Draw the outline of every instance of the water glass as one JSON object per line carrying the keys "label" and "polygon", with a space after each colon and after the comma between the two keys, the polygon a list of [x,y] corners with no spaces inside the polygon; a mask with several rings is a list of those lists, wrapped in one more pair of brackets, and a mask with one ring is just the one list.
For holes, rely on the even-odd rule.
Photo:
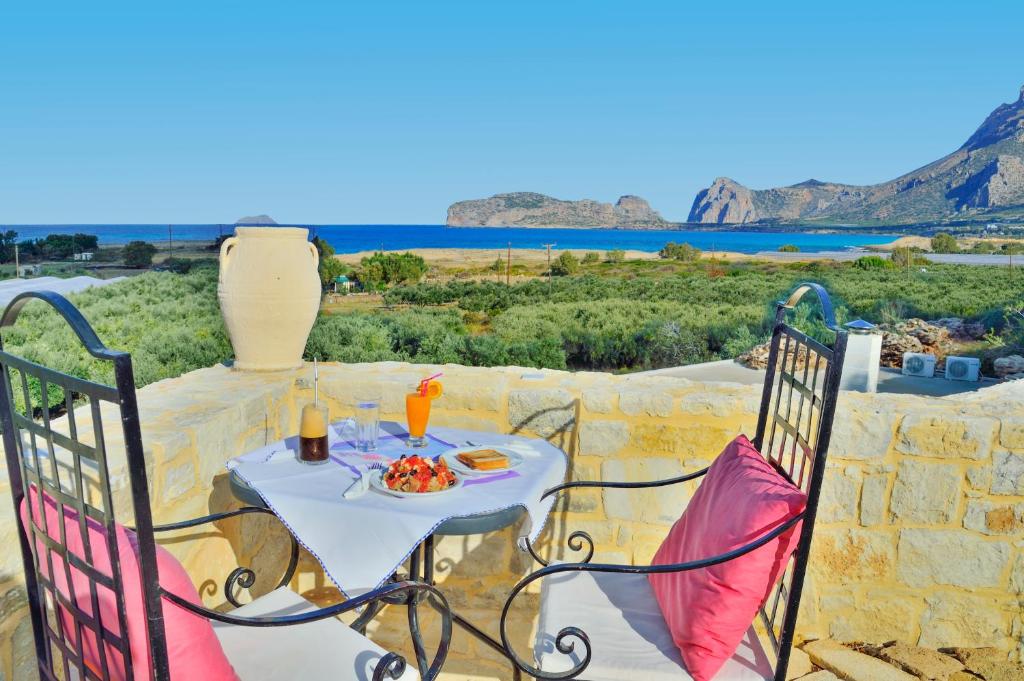
{"label": "water glass", "polygon": [[360,451],[373,451],[377,449],[379,435],[380,413],[380,405],[381,399],[379,395],[363,395],[356,397],[355,414],[354,418],[356,429],[356,448]]}

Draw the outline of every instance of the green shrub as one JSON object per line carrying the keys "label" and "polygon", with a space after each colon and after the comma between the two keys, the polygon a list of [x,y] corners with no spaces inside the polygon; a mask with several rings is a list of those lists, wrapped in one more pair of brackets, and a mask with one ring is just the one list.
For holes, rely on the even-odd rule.
{"label": "green shrub", "polygon": [[917,266],[929,265],[932,262],[919,254],[923,251],[916,248],[898,248],[891,253],[890,260],[895,267],[903,268]]}
{"label": "green shrub", "polygon": [[790,244],[786,244],[779,247],[777,252],[799,252],[800,250],[798,246]]}
{"label": "green shrub", "polygon": [[931,250],[936,253],[957,253],[960,251],[958,243],[955,237],[947,233],[940,232],[933,236],[930,241]]}
{"label": "green shrub", "polygon": [[674,242],[669,242],[658,252],[661,258],[678,260],[685,262],[692,262],[701,258],[701,251],[687,243],[677,244]]}
{"label": "green shrub", "polygon": [[361,283],[367,288],[373,290],[379,290],[389,285],[413,283],[419,281],[427,271],[426,263],[422,257],[408,252],[399,254],[379,252],[361,260],[361,266],[357,276]]}
{"label": "green shrub", "polygon": [[565,276],[575,274],[579,271],[580,265],[579,261],[571,251],[564,251],[555,260],[551,266],[551,272],[556,276]]}
{"label": "green shrub", "polygon": [[610,263],[622,263],[625,259],[625,251],[621,249],[614,249],[606,251],[605,256],[605,260]]}
{"label": "green shrub", "polygon": [[863,270],[876,270],[891,269],[895,267],[894,261],[876,255],[869,255],[860,257],[853,263],[854,267]]}
{"label": "green shrub", "polygon": [[585,254],[582,260],[582,264],[587,265],[595,264],[600,262],[600,254],[595,251],[590,251]]}
{"label": "green shrub", "polygon": [[131,268],[142,268],[149,267],[152,263],[152,258],[157,252],[157,248],[148,242],[142,241],[132,241],[125,245],[122,250],[125,266]]}

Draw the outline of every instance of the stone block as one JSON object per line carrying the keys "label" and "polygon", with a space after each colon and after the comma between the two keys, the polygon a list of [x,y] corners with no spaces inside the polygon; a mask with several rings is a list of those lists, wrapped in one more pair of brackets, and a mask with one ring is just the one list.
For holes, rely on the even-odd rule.
{"label": "stone block", "polygon": [[892,493],[890,508],[893,518],[903,522],[922,523],[948,523],[955,517],[961,495],[960,490],[962,474],[958,466],[951,464],[942,464],[907,460],[900,463]]}
{"label": "stone block", "polygon": [[803,649],[809,656],[813,663],[831,672],[848,681],[918,681],[917,677],[913,676],[874,657],[853,650],[831,640],[818,640],[805,645]]}
{"label": "stone block", "polygon": [[191,460],[167,469],[163,471],[163,481],[160,494],[161,501],[165,504],[173,503],[178,498],[190,491],[196,486],[196,477],[195,466]]}
{"label": "stone block", "polygon": [[790,677],[793,679],[799,678],[800,681],[840,681],[839,677],[827,670],[818,670],[818,671],[799,677]]}
{"label": "stone block", "polygon": [[865,477],[862,487],[860,503],[860,524],[864,526],[880,525],[884,522],[887,505],[886,496],[889,476],[885,474],[873,474]]}
{"label": "stone block", "polygon": [[607,387],[582,390],[582,399],[584,408],[589,412],[604,414],[611,413],[615,408],[617,395]]}
{"label": "stone block", "polygon": [[789,663],[786,678],[789,681],[806,676],[812,672],[813,666],[808,655],[799,648],[793,647],[791,650]]}
{"label": "stone block", "polygon": [[671,415],[673,403],[672,395],[666,391],[655,389],[630,389],[619,392],[619,409],[625,414],[635,416],[644,415],[666,417]]}
{"label": "stone block", "polygon": [[963,524],[964,528],[990,535],[1004,535],[1019,536],[1024,535],[1024,503],[1012,504],[998,504],[990,501],[980,500],[970,500],[968,505]]}
{"label": "stone block", "polygon": [[841,410],[841,403],[833,427],[829,456],[835,458],[865,460],[873,460],[882,459],[887,453],[892,440],[897,416],[890,411]]}
{"label": "stone block", "polygon": [[956,659],[932,649],[910,645],[900,642],[881,648],[879,655],[880,658],[901,669],[922,679],[930,680],[937,679],[946,679],[953,674],[964,669],[963,665]]}
{"label": "stone block", "polygon": [[1024,456],[1012,454],[1008,452],[996,452],[993,456],[993,470],[990,490],[991,494],[1024,496]]}
{"label": "stone block", "polygon": [[444,386],[443,405],[445,409],[464,409],[474,411],[500,411],[503,405],[508,381],[504,376],[499,374],[495,376],[489,375],[485,378],[481,376],[465,377],[460,376],[454,379],[443,378]]}
{"label": "stone block", "polygon": [[981,491],[988,491],[992,485],[993,467],[989,465],[981,465],[968,468],[967,473],[967,480],[972,490]]}
{"label": "stone block", "polygon": [[1017,556],[1011,576],[1010,587],[1013,592],[1019,594],[1024,594],[1024,553],[1021,553]]}
{"label": "stone block", "polygon": [[657,423],[633,423],[631,429],[630,446],[640,452],[650,455],[656,454],[660,455],[693,456],[709,461],[715,458],[730,441],[736,436],[737,432],[730,429],[699,425],[673,425]]}
{"label": "stone block", "polygon": [[[609,519],[669,525],[679,518],[695,488],[692,484],[686,483],[648,489],[604,489],[602,495],[605,511]],[[602,480],[634,482],[659,480],[681,475],[683,471],[683,463],[671,458],[633,458],[626,460],[611,459],[602,464]]]}
{"label": "stone block", "polygon": [[531,432],[543,437],[548,437],[571,430],[575,424],[577,405],[577,401],[571,392],[561,389],[533,389],[529,390],[513,390],[508,394],[509,423],[516,432],[523,430]]}
{"label": "stone block", "polygon": [[1005,417],[1001,419],[1000,435],[999,440],[1001,445],[1007,449],[1018,451],[1024,451],[1024,418],[1019,418]]}
{"label": "stone block", "polygon": [[957,530],[925,529],[906,528],[901,530],[898,547],[897,576],[901,582],[915,588],[931,587],[937,584],[968,588],[997,587],[1001,585],[1003,573],[1008,564],[1011,552],[1009,544],[1005,542],[986,540],[966,532]]}
{"label": "stone block", "polygon": [[618,453],[629,442],[630,432],[628,424],[623,421],[602,421],[587,419],[581,423],[579,435],[580,454],[606,456]]}
{"label": "stone block", "polygon": [[924,597],[928,606],[922,618],[921,635],[918,644],[922,646],[937,648],[945,646],[992,646],[1001,644],[1008,632],[998,607],[991,598],[963,593],[938,593]]}
{"label": "stone block", "polygon": [[996,419],[985,417],[972,417],[948,415],[933,415],[913,414],[904,418],[900,428],[896,443],[897,450],[909,455],[946,458],[985,459],[990,455],[993,440],[999,423]]}
{"label": "stone block", "polygon": [[[710,415],[723,418],[738,415],[745,411],[745,406],[739,397],[726,393],[707,391],[698,391],[683,395],[680,402],[680,409],[683,414]],[[757,405],[752,411],[756,413]]]}
{"label": "stone block", "polygon": [[907,641],[916,640],[918,633],[918,624],[921,607],[915,603],[917,599],[895,596],[890,590],[869,591],[858,606],[845,610],[843,614],[832,619],[829,631],[831,638],[841,641],[866,641],[879,642],[897,639]]}
{"label": "stone block", "polygon": [[826,471],[825,479],[821,489],[817,520],[824,523],[834,523],[852,521],[857,516],[858,501],[861,491],[861,477],[859,473],[854,475],[830,467]]}
{"label": "stone block", "polygon": [[873,583],[890,578],[896,558],[895,543],[887,533],[866,530],[822,527],[815,532],[812,556],[809,563],[809,569],[819,584],[846,585],[860,583]]}

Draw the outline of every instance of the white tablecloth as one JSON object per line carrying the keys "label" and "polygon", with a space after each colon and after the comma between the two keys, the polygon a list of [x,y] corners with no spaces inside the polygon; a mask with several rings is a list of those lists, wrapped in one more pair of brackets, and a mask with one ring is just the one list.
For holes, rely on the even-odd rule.
{"label": "white tablecloth", "polygon": [[[378,455],[364,458],[347,442],[332,434],[331,461],[321,466],[306,465],[293,458],[298,438],[289,438],[231,460],[227,466],[258,493],[304,547],[319,561],[326,573],[344,594],[354,596],[384,584],[417,546],[447,519],[523,506],[527,512],[518,536],[537,540],[555,499],[540,500],[543,491],[564,481],[568,463],[564,452],[543,440],[438,427],[431,430],[431,446],[425,449],[409,449],[392,437],[382,439]],[[399,498],[371,489],[361,496],[349,499],[341,496],[357,478],[357,470],[368,463],[386,461],[405,453],[436,456],[451,445],[461,446],[470,441],[475,445],[507,445],[523,456],[523,463],[508,472],[466,478],[462,488],[437,496]]]}

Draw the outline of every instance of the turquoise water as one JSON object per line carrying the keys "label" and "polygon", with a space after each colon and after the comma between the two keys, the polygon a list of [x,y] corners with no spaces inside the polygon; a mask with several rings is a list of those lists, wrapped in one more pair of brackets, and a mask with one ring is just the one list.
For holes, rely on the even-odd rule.
{"label": "turquoise water", "polygon": [[[588,249],[603,251],[613,249],[657,251],[668,241],[685,242],[706,251],[718,250],[751,253],[776,250],[783,244],[797,245],[802,252],[835,251],[890,241],[894,237],[878,234],[838,234],[659,230],[653,231],[601,229],[481,228],[448,228],[442,225],[308,225],[310,231],[329,242],[340,254],[379,249],[393,250],[411,248],[459,248],[484,249],[505,248],[510,242],[513,248],[541,248],[543,244],[556,244],[557,248]],[[134,240],[165,241],[168,237],[168,225],[16,225],[3,228],[17,231],[20,239],[39,238],[52,233],[86,233],[98,236],[101,244],[118,244]],[[220,234],[231,234],[233,225],[171,225],[171,234],[175,240],[212,240]]]}

